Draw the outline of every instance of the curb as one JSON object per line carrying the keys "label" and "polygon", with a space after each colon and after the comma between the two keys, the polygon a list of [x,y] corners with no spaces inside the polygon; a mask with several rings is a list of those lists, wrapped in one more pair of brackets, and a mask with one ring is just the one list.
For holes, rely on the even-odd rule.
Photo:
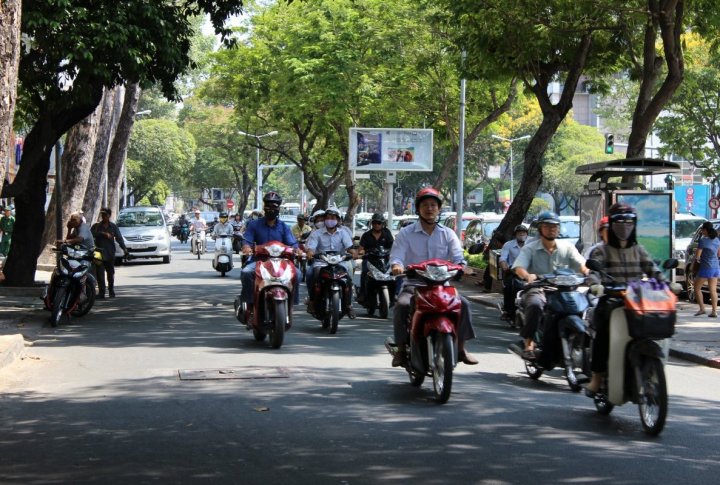
{"label": "curb", "polygon": [[0,336],[0,369],[1,369],[13,363],[19,358],[23,356],[25,352],[25,345],[24,340],[21,334],[14,334],[12,335]]}

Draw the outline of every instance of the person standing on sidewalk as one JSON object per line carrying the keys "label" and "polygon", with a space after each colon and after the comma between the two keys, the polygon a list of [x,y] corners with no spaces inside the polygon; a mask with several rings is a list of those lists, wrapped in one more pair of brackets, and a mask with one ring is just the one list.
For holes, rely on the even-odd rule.
{"label": "person standing on sidewalk", "polygon": [[115,264],[115,240],[127,257],[128,251],[125,245],[121,234],[116,224],[110,222],[111,210],[103,207],[100,211],[100,221],[92,225],[91,230],[94,239],[96,248],[102,253],[102,264],[96,266],[98,287],[99,292],[97,298],[105,298],[106,282],[106,274],[107,276],[107,287],[111,298],[115,297],[114,286]]}
{"label": "person standing on sidewalk", "polygon": [[518,290],[513,280],[513,274],[510,269],[525,243],[528,235],[528,228],[521,224],[515,227],[514,232],[515,239],[509,241],[503,245],[499,260],[499,264],[503,272],[503,290],[504,297],[503,312],[501,318],[507,321],[513,322],[515,318],[515,310],[516,312],[515,300]]}
{"label": "person standing on sidewalk", "polygon": [[0,219],[0,232],[1,236],[0,241],[0,256],[7,256],[10,248],[11,240],[14,228],[15,219],[12,215],[12,211],[9,206],[4,208],[4,215]]}
{"label": "person standing on sidewalk", "polygon": [[718,259],[718,253],[720,249],[720,242],[717,231],[709,220],[701,225],[701,232],[702,236],[698,243],[698,247],[696,251],[695,260],[699,262],[699,269],[695,277],[694,284],[696,299],[698,303],[699,309],[693,316],[705,315],[704,301],[702,293],[702,287],[707,281],[711,299],[712,310],[708,317],[713,318],[717,318],[717,281],[720,274],[720,263]]}

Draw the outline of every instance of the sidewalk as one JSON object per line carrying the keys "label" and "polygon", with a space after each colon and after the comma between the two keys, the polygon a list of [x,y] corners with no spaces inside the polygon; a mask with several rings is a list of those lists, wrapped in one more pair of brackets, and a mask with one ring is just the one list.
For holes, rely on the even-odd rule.
{"label": "sidewalk", "polygon": [[[715,368],[720,368],[720,318],[714,319],[707,316],[692,316],[697,310],[697,305],[691,304],[684,300],[680,300],[678,304],[678,314],[675,328],[676,332],[671,340],[670,349],[670,356]],[[478,278],[466,277],[459,286],[463,295],[471,301],[492,308],[491,312],[496,312],[499,319],[501,313],[500,309],[503,301],[502,294],[498,293],[484,293],[482,286],[477,285]]]}

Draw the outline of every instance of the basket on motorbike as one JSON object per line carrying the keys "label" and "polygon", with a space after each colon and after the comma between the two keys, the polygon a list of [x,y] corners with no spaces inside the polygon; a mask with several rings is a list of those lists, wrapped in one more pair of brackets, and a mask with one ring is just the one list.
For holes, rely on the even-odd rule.
{"label": "basket on motorbike", "polygon": [[666,283],[653,280],[637,281],[629,284],[625,295],[625,310],[628,326],[629,335],[634,338],[664,339],[672,337],[675,331],[677,297],[672,292]]}

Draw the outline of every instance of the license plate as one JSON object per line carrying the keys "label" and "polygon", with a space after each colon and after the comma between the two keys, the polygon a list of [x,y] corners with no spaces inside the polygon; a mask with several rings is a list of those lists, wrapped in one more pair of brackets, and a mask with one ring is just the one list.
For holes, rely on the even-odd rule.
{"label": "license plate", "polygon": [[150,246],[142,244],[141,244],[137,244],[132,246],[132,249],[146,249]]}

